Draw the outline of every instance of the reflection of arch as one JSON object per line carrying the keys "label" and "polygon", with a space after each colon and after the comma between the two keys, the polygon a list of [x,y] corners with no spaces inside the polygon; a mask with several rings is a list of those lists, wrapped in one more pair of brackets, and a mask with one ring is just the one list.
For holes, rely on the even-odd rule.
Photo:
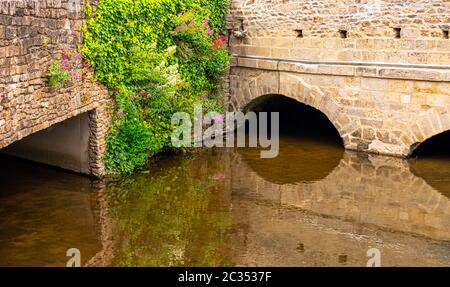
{"label": "reflection of arch", "polygon": [[337,145],[325,143],[321,144],[316,141],[302,140],[300,145],[298,138],[280,137],[280,152],[276,158],[268,159],[260,159],[260,148],[250,149],[238,149],[238,152],[249,167],[262,178],[267,181],[276,184],[291,184],[320,181],[333,171],[339,164],[345,151]]}
{"label": "reflection of arch", "polygon": [[262,177],[250,166],[243,164],[236,167],[232,184],[233,190],[241,190],[241,196],[251,195],[252,199],[273,201],[283,205],[295,207],[323,216],[337,218],[348,221],[350,220],[365,226],[376,226],[380,229],[387,230],[392,230],[420,235],[439,240],[450,240],[450,199],[433,188],[424,180],[414,175],[410,170],[408,163],[402,159],[368,155],[364,157],[359,156],[355,153],[346,152],[339,164],[330,174],[320,181],[281,185],[273,183]]}
{"label": "reflection of arch", "polygon": [[346,152],[341,164],[324,180],[314,183],[279,186],[256,178],[258,174],[245,172],[245,163],[235,173],[240,177],[232,177],[233,183],[232,213],[236,228],[231,236],[231,249],[238,265],[250,266],[256,262],[263,264],[277,266],[298,266],[304,264],[322,266],[336,266],[340,254],[348,256],[347,266],[363,266],[366,262],[362,256],[369,246],[381,246],[386,266],[408,266],[408,264],[418,264],[424,266],[449,265],[448,240],[450,236],[448,225],[450,205],[450,200],[431,188],[419,178],[412,177],[408,170],[407,162],[398,158],[373,156],[357,157],[355,153]]}
{"label": "reflection of arch", "polygon": [[421,143],[414,151],[412,155],[414,158],[410,160],[411,171],[417,176],[423,178],[431,186],[438,190],[446,196],[450,197],[450,150],[449,146],[450,140],[450,129],[448,131],[441,133],[430,138]]}

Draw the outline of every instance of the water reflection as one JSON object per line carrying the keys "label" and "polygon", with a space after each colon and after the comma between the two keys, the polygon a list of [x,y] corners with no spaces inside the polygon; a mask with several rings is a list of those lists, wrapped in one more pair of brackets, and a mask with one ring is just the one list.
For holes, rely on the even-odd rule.
{"label": "water reflection", "polygon": [[280,144],[280,152],[277,158],[260,160],[260,149],[238,149],[238,152],[241,156],[245,164],[249,166],[251,171],[256,172],[259,177],[267,181],[280,185],[319,181],[328,176],[339,164],[344,154],[344,149],[332,144],[324,142],[320,145],[320,149],[317,148],[317,141],[310,139],[303,139],[299,145],[299,139],[294,137],[284,136]]}
{"label": "water reflection", "polygon": [[97,194],[93,193],[90,180],[80,176],[20,161],[0,157],[0,180],[1,184],[0,197],[0,266],[65,266],[68,259],[65,252],[70,248],[78,248],[81,252],[81,264],[86,263],[101,247],[99,239],[99,227],[97,215]]}
{"label": "water reflection", "polygon": [[[212,150],[200,152],[191,159],[170,158],[160,161],[147,172],[109,183],[107,188],[112,204],[112,216],[116,222],[117,248],[114,265],[176,266],[184,265],[193,266],[239,265],[250,266],[365,266],[368,259],[365,254],[370,247],[381,249],[383,266],[437,266],[450,264],[450,200],[443,193],[430,185],[422,178],[413,174],[407,161],[399,159],[342,152],[341,148],[284,137],[280,152],[280,160],[260,160],[258,150]],[[440,168],[450,163],[442,162]]]}
{"label": "water reflection", "polygon": [[[241,162],[234,171],[232,184],[234,213],[236,224],[242,227],[234,231],[233,241],[237,247],[233,256],[240,265],[263,266],[267,265],[284,266],[334,266],[338,265],[365,266],[367,260],[366,253],[369,248],[375,247],[381,250],[384,266],[429,266],[448,265],[450,261],[450,202],[448,198],[411,172],[408,164],[405,160],[378,156],[362,155],[346,152],[338,165],[323,180],[280,185],[272,182],[270,178],[261,177],[259,172],[251,169],[252,165],[245,164],[257,159],[253,158],[248,159],[248,152],[240,153],[245,159],[243,164],[238,157],[235,162]],[[445,169],[449,162],[434,163],[433,169]],[[293,170],[285,170],[284,174],[291,174]],[[316,164],[310,164],[314,170]],[[302,151],[296,148],[295,153]]]}
{"label": "water reflection", "polygon": [[163,155],[146,169],[131,176],[112,178],[105,182],[93,182],[86,178],[26,163],[2,160],[0,203],[0,266],[64,266],[67,259],[65,253],[68,248],[75,247],[81,250],[83,264],[125,266],[364,266],[368,260],[366,253],[369,248],[378,248],[382,252],[382,266],[441,266],[450,264],[450,161],[441,159],[407,160],[345,152],[338,146],[283,136],[279,159],[260,159],[258,149],[222,149],[204,150],[192,155]]}
{"label": "water reflection", "polygon": [[[337,167],[331,170],[329,174],[322,180],[280,185],[276,184],[254,172],[245,165],[239,167],[233,175],[233,190],[239,190],[240,194],[263,200],[270,200],[283,205],[293,206],[327,216],[334,216],[348,220],[357,221],[362,220],[366,223],[405,232],[415,233],[438,239],[450,240],[450,222],[447,216],[450,209],[450,202],[448,198],[429,185],[421,178],[416,176],[411,172],[407,161],[397,158],[368,155],[360,155],[347,151]],[[277,173],[289,175],[298,172],[294,170],[282,170]],[[319,164],[310,164],[310,168],[314,170]],[[326,148],[321,148],[321,153],[325,153]],[[298,155],[291,158],[294,159],[303,157]],[[299,168],[304,168],[305,164],[299,164]],[[304,153],[301,149],[294,153]],[[244,157],[249,155],[245,152]],[[246,189],[246,193],[241,192]]]}
{"label": "water reflection", "polygon": [[224,244],[229,229],[232,223],[229,211],[229,204],[230,200],[226,180],[229,176],[228,169],[225,165],[227,154],[199,154],[195,160],[184,157],[161,158],[156,165],[148,171],[136,174],[130,177],[108,183],[107,193],[111,207],[111,214],[114,220],[114,231],[117,251],[113,260],[113,265],[128,266],[207,266],[230,265],[231,261],[227,256]]}

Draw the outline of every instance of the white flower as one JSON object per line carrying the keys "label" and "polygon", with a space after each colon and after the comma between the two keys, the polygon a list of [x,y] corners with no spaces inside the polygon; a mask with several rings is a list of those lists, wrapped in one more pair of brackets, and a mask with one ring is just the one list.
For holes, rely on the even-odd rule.
{"label": "white flower", "polygon": [[178,48],[174,45],[175,46],[171,46],[166,49],[166,51],[169,57],[170,56],[171,56],[175,54],[177,49]]}

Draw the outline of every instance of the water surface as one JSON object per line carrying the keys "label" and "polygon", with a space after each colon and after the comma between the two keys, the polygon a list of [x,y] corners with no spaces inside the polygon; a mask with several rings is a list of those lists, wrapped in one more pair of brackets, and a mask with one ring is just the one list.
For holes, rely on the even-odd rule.
{"label": "water surface", "polygon": [[366,253],[369,248],[377,248],[382,252],[382,266],[450,266],[450,159],[416,159],[408,160],[346,152],[337,145],[292,137],[283,137],[279,157],[274,159],[259,159],[259,149],[222,149],[204,150],[192,155],[162,155],[145,169],[130,176],[111,179],[102,185],[94,187],[88,179],[63,172],[13,161],[14,173],[7,162],[2,161],[2,189],[0,196],[0,265],[64,265],[66,249],[79,246],[86,261],[93,256],[102,257],[101,264],[120,266],[365,266],[368,259]]}
{"label": "water surface", "polygon": [[96,193],[92,191],[92,183],[88,178],[54,169],[10,158],[0,157],[0,164],[0,266],[65,266],[68,259],[66,253],[69,248],[77,248],[82,252],[81,260],[83,264],[96,254],[101,245],[99,238],[100,234],[97,205],[98,198]]}

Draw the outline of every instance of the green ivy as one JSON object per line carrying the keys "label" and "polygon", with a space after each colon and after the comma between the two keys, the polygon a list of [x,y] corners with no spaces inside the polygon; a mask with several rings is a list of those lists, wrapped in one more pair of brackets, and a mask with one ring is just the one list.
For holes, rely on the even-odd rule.
{"label": "green ivy", "polygon": [[[144,165],[149,155],[171,147],[170,137],[174,128],[171,124],[171,116],[178,111],[192,113],[195,104],[202,103],[207,109],[221,113],[224,108],[221,90],[223,77],[230,63],[230,56],[225,46],[225,38],[221,36],[225,29],[225,18],[229,0],[100,0],[95,13],[95,17],[88,18],[85,33],[85,40],[82,52],[95,71],[97,79],[106,85],[112,92],[116,99],[116,113],[113,118],[113,124],[107,140],[105,163],[109,172],[118,173],[130,173],[137,167]],[[92,9],[87,5],[85,9],[87,14],[92,14]]]}

